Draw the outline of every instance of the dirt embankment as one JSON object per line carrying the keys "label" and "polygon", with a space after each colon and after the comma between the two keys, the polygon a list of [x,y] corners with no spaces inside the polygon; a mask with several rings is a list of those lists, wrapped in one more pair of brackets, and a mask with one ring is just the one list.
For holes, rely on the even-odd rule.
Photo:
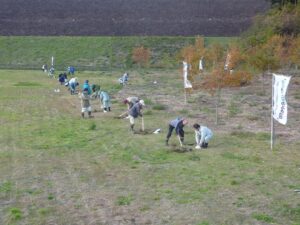
{"label": "dirt embankment", "polygon": [[168,35],[172,36],[177,35],[190,36],[195,35],[218,36],[235,36],[239,34],[249,26],[253,17],[257,14],[266,11],[269,7],[268,1],[254,0],[245,1],[233,0],[204,0],[200,1],[190,0],[185,1],[179,0],[130,0],[126,1],[122,0],[53,0],[46,2],[42,0],[0,0],[0,35],[88,35],[115,35],[119,36],[142,35]]}

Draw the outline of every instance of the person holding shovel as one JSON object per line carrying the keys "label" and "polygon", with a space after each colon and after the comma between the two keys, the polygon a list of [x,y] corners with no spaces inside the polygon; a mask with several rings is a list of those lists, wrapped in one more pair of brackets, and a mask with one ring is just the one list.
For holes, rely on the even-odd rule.
{"label": "person holding shovel", "polygon": [[132,107],[133,108],[130,108],[128,112],[130,124],[130,128],[133,133],[134,131],[135,119],[139,117],[137,116],[143,117],[141,110],[142,110],[145,105],[144,101],[142,100],[138,101],[140,102],[135,103]]}
{"label": "person holding shovel", "polygon": [[199,124],[195,123],[193,126],[193,127],[195,131],[196,146],[194,147],[197,149],[206,148],[208,147],[208,143],[210,139],[211,139],[213,135],[212,131],[208,128],[202,125],[200,126]]}
{"label": "person holding shovel", "polygon": [[132,96],[131,97],[127,97],[123,102],[125,104],[127,104],[128,110],[133,107],[133,105],[139,101],[140,99],[138,97]]}
{"label": "person holding shovel", "polygon": [[[133,96],[132,97],[128,97],[125,99],[124,99],[123,103],[127,105],[127,110],[120,115],[118,116],[121,118],[125,116],[126,115],[128,115],[128,111],[132,108],[134,104],[140,101],[141,100],[137,97]],[[125,117],[128,119],[129,119],[129,116]]]}
{"label": "person holding shovel", "polygon": [[176,134],[179,140],[181,146],[183,145],[184,137],[184,129],[183,131],[184,126],[188,124],[188,123],[187,119],[179,117],[170,122],[169,125],[168,133],[166,139],[166,145],[168,146],[169,139],[171,136],[174,129],[175,129]]}

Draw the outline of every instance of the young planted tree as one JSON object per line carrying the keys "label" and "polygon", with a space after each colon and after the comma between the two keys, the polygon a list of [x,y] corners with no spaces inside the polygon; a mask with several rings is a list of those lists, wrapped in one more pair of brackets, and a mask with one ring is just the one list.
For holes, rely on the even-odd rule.
{"label": "young planted tree", "polygon": [[248,50],[247,55],[247,60],[249,64],[255,68],[260,72],[261,72],[262,80],[262,93],[265,94],[265,88],[264,84],[265,76],[266,73],[269,73],[270,70],[275,70],[279,68],[280,68],[280,63],[278,55],[276,55],[276,49],[278,49],[278,43],[277,41],[279,40],[277,36],[273,36],[274,38],[269,39],[269,40],[266,44],[256,46]]}
{"label": "young planted tree", "polygon": [[290,46],[290,52],[289,50],[290,54],[290,61],[296,66],[296,70],[300,64],[300,37],[296,37],[298,38],[293,39]]}
{"label": "young planted tree", "polygon": [[205,76],[203,80],[202,87],[203,89],[208,91],[212,96],[216,95],[216,105],[215,118],[216,124],[219,124],[219,110],[221,98],[221,92],[223,88],[230,87],[237,87],[247,85],[251,81],[252,77],[252,76],[249,72],[245,71],[235,71],[232,75],[229,70],[224,70],[224,62],[218,62],[220,63],[216,64],[213,70],[210,74]]}
{"label": "young planted tree", "polygon": [[144,46],[133,48],[132,57],[133,62],[139,65],[139,67],[144,67],[149,65],[150,57],[151,57],[151,53],[150,49],[146,48]]}

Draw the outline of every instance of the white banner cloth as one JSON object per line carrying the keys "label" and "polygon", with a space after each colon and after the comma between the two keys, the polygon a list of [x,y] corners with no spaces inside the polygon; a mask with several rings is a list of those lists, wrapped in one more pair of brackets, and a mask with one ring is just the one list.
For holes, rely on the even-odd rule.
{"label": "white banner cloth", "polygon": [[275,74],[273,74],[273,80],[274,78],[273,87],[273,93],[272,110],[273,118],[276,120],[280,123],[285,125],[287,122],[287,102],[285,97],[289,83],[291,77]]}
{"label": "white banner cloth", "polygon": [[184,84],[184,88],[192,88],[192,84],[191,83],[187,78],[188,74],[188,67],[189,67],[187,62],[183,61],[183,72]]}

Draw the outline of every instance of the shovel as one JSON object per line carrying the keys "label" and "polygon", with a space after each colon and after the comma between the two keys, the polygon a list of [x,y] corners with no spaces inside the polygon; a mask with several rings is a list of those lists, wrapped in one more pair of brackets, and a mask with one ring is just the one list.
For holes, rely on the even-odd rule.
{"label": "shovel", "polygon": [[146,130],[145,129],[144,124],[144,117],[142,117],[142,131]]}

